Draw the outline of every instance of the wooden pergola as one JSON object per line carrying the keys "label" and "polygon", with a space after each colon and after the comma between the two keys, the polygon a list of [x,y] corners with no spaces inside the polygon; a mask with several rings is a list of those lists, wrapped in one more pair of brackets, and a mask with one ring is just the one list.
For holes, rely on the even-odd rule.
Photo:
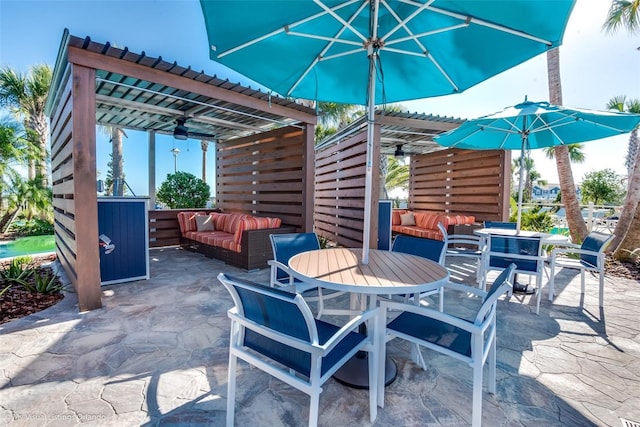
{"label": "wooden pergola", "polygon": [[317,119],[314,110],[303,105],[162,60],[83,38],[74,37],[65,30],[55,66],[47,110],[51,125],[51,159],[56,253],[77,293],[80,312],[101,307],[96,178],[96,124],[145,131],[149,134],[150,195],[154,194],[155,134],[174,134],[179,120],[200,139],[216,141],[217,203],[223,210],[239,210],[281,217],[286,224],[294,225],[301,231],[312,230],[313,223],[314,130]]}

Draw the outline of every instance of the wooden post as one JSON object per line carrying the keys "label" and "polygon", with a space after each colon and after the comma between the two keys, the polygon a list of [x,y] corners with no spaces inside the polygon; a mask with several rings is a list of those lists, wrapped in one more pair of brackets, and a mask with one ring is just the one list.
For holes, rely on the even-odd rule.
{"label": "wooden post", "polygon": [[72,132],[73,186],[75,213],[76,274],[77,280],[75,284],[79,307],[80,312],[101,308],[101,294],[97,205],[96,178],[96,115],[95,82],[96,74],[94,69],[72,64],[72,114],[73,128]]}
{"label": "wooden post", "polygon": [[302,215],[303,232],[309,232],[313,231],[315,203],[314,197],[315,175],[315,126],[307,123],[303,137],[305,141],[304,160],[304,165],[303,178],[304,176],[303,188],[304,196],[303,194],[304,203]]}

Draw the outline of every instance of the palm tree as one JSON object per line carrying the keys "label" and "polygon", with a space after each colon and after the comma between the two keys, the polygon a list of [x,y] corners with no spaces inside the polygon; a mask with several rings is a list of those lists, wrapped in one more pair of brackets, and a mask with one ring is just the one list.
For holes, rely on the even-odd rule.
{"label": "palm tree", "polygon": [[[626,163],[628,172],[627,193],[620,215],[615,228],[613,232],[615,236],[608,248],[608,252],[614,252],[614,257],[619,258],[627,258],[627,250],[632,250],[636,247],[630,249],[628,245],[634,240],[633,236],[629,236],[629,240],[627,240],[631,224],[634,219],[634,215],[640,201],[640,150],[638,150],[638,129],[634,129],[630,135]],[[640,113],[640,99],[635,99],[627,101],[625,96],[616,96],[609,101],[606,107],[619,111],[627,111],[633,113]],[[634,229],[639,228],[636,225]]]}
{"label": "palm tree", "polygon": [[[583,144],[576,143],[578,144],[570,144],[566,147],[568,147],[569,158],[571,163],[584,163],[586,158],[585,154],[583,150]],[[555,159],[555,147],[544,147],[543,151],[546,157],[550,159]]]}
{"label": "palm tree", "polygon": [[[546,181],[541,179],[542,177],[540,173],[535,168],[535,163],[533,159],[526,155],[524,156],[524,176],[523,201],[532,201],[533,189],[534,184],[547,185]],[[518,177],[520,173],[520,166],[521,156],[512,160],[512,169]],[[517,194],[515,198],[517,201]]]}
{"label": "palm tree", "polygon": [[0,216],[3,214],[2,210],[3,205],[3,196],[8,189],[11,188],[11,183],[19,174],[14,167],[25,163],[26,157],[26,153],[24,147],[30,143],[20,135],[20,124],[6,119],[0,125]]}
{"label": "palm tree", "polygon": [[[575,242],[581,242],[588,233],[587,228],[582,216],[575,188],[568,146],[562,145],[554,148],[556,162],[563,202],[565,209],[567,222],[572,240]],[[562,91],[560,74],[559,53],[559,49],[555,48],[547,51],[548,77],[549,93],[550,103],[558,105],[562,105]]]}
{"label": "palm tree", "polygon": [[[637,148],[637,130],[633,131],[631,136],[636,142],[635,161],[630,162],[632,154],[631,139],[627,159],[627,164],[633,163],[632,171],[629,175],[627,196],[619,219],[614,232],[616,236],[609,246],[609,251],[615,250],[614,257],[621,259],[630,257],[630,252],[640,247],[640,215],[636,209],[640,200],[640,177],[635,175],[640,175],[640,152]],[[623,29],[632,34],[640,33],[640,0],[613,0],[603,27],[605,31],[611,34]],[[613,101],[615,105],[610,105],[619,108],[621,103]]]}
{"label": "palm tree", "polygon": [[17,118],[23,121],[25,130],[33,131],[39,150],[38,159],[30,161],[28,172],[29,179],[33,179],[40,175],[44,185],[47,186],[47,146],[48,126],[44,109],[52,78],[52,70],[50,66],[43,64],[32,66],[28,74],[21,74],[8,67],[0,69],[0,106],[9,107]]}
{"label": "palm tree", "polygon": [[385,177],[385,185],[387,189],[391,190],[397,188],[408,189],[409,175],[409,167],[405,165],[401,165],[395,157],[391,156],[384,156],[387,160],[387,173]]}
{"label": "palm tree", "polygon": [[640,31],[640,0],[613,0],[603,27],[605,31],[612,34],[623,28],[627,30],[630,34],[634,34]]}
{"label": "palm tree", "polygon": [[25,180],[18,176],[12,182],[9,197],[10,208],[15,209],[21,209],[28,220],[32,219],[35,215],[50,222],[53,220],[53,213],[51,201],[52,197],[52,189],[43,185],[42,179],[38,176],[32,180]]}

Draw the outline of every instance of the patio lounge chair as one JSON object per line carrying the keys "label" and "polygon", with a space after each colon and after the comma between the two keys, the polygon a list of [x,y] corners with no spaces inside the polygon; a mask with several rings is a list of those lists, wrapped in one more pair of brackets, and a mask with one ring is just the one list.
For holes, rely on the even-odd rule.
{"label": "patio lounge chair", "polygon": [[314,286],[303,282],[292,275],[288,266],[289,259],[295,255],[303,252],[320,249],[318,236],[313,232],[308,233],[298,233],[272,234],[270,237],[274,258],[274,260],[267,261],[271,268],[270,284],[273,288],[275,286],[284,287],[293,292],[301,293],[308,302],[317,302],[318,306],[317,318],[321,318],[324,314],[343,315],[351,315],[353,311],[341,309],[327,309],[324,304],[325,300],[337,297],[344,294],[344,292],[331,291]]}
{"label": "patio lounge chair", "polygon": [[[472,427],[480,427],[482,418],[482,401],[483,367],[487,360],[489,370],[488,389],[489,393],[495,393],[496,373],[496,308],[498,298],[512,287],[507,279],[513,275],[516,265],[511,263],[497,278],[489,292],[463,285],[452,283],[447,284],[444,288],[482,296],[483,301],[473,320],[468,320],[435,310],[410,304],[387,301],[381,301],[381,314],[378,319],[378,329],[382,334],[379,360],[384,360],[386,349],[385,342],[397,337],[468,363],[473,369]],[[401,314],[386,325],[380,324],[385,321],[387,310],[400,310]],[[378,404],[384,408],[384,384],[378,383]]]}
{"label": "patio lounge chair", "polygon": [[229,355],[226,426],[234,426],[234,418],[237,358],[239,358],[305,393],[310,396],[309,426],[317,426],[319,411],[319,399],[323,384],[342,366],[361,350],[368,352],[368,369],[370,381],[369,399],[371,423],[377,417],[377,382],[376,377],[379,351],[374,340],[373,328],[369,328],[369,335],[358,333],[359,326],[376,317],[378,308],[368,310],[356,316],[341,327],[314,318],[308,305],[301,295],[234,278],[220,273],[218,278],[232,296],[235,306],[227,311],[231,322],[231,331]]}
{"label": "patio lounge chair", "polygon": [[[572,245],[565,247],[558,247],[553,249],[550,258],[550,271],[549,300],[552,301],[555,293],[555,271],[556,267],[575,269],[580,270],[581,278],[581,293],[585,294],[585,271],[596,272],[599,274],[599,306],[603,306],[604,287],[605,257],[604,251],[615,235],[594,231],[588,234],[580,246],[576,245]],[[579,256],[579,258],[571,258],[558,255],[566,255],[571,254]]]}

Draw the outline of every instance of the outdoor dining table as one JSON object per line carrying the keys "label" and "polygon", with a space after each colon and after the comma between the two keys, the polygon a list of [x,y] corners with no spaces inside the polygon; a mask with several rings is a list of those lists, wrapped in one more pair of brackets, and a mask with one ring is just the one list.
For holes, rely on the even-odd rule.
{"label": "outdoor dining table", "polygon": [[[333,290],[351,292],[352,309],[359,296],[361,303],[360,309],[364,309],[365,297],[369,297],[369,306],[376,306],[378,295],[418,294],[438,289],[449,281],[449,273],[445,267],[428,259],[404,253],[370,249],[368,264],[362,264],[362,249],[348,248],[331,248],[304,252],[293,256],[289,261],[289,266],[295,278],[317,286]],[[345,385],[357,388],[369,388],[366,353],[357,355],[343,366],[333,377]],[[395,379],[397,371],[396,364],[388,358],[385,362],[385,385],[390,384]]]}

